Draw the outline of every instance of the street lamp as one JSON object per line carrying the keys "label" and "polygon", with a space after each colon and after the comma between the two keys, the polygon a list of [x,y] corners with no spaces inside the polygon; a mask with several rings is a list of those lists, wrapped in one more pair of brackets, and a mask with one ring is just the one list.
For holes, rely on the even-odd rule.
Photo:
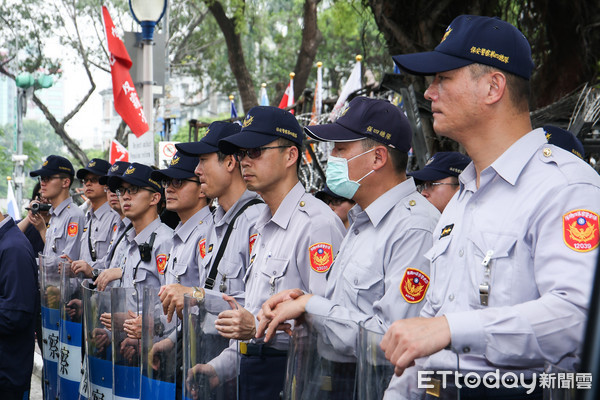
{"label": "street lamp", "polygon": [[143,106],[145,114],[149,127],[150,136],[153,140],[154,125],[153,116],[153,95],[152,90],[154,82],[153,77],[153,39],[154,29],[156,25],[162,18],[165,13],[167,6],[167,0],[129,0],[129,4],[131,12],[135,20],[142,28],[143,62]]}

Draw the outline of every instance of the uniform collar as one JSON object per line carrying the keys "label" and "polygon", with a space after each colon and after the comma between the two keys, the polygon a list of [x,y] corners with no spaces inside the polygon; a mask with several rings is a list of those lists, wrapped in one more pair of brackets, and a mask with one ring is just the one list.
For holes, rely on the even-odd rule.
{"label": "uniform collar", "polygon": [[108,201],[104,203],[95,211],[90,207],[87,212],[86,215],[88,222],[90,218],[101,219],[105,214],[109,213],[112,209],[112,207],[111,209]]}
{"label": "uniform collar", "polygon": [[214,218],[215,226],[219,226],[230,223],[233,217],[244,204],[248,201],[259,197],[257,193],[250,191],[246,189],[240,197],[229,210],[225,214],[222,207],[220,205],[215,211]]}
{"label": "uniform collar", "polygon": [[[282,229],[287,229],[290,220],[294,212],[301,202],[301,199],[306,193],[304,186],[299,182],[290,190],[281,203],[276,212],[269,220],[279,225]],[[266,207],[265,209],[265,213],[261,219],[265,221],[264,225],[269,222],[268,217],[271,217],[270,208]]]}
{"label": "uniform collar", "polygon": [[148,242],[152,232],[156,231],[162,223],[158,217],[153,221],[146,227],[135,237],[135,229],[131,229],[128,236],[139,245]]}
{"label": "uniform collar", "polygon": [[54,215],[56,216],[60,215],[65,208],[70,208],[71,204],[73,204],[73,201],[71,197],[68,197],[59,204],[58,207],[49,211],[50,215]]}
{"label": "uniform collar", "polygon": [[207,205],[197,212],[187,221],[183,224],[180,222],[174,231],[174,234],[180,238],[183,243],[187,242],[188,239],[192,233],[198,226],[206,223],[210,217],[211,213],[209,206]]}
{"label": "uniform collar", "polygon": [[[408,203],[410,200],[406,197],[415,196],[417,195],[416,188],[413,177],[410,177],[389,190],[372,202],[364,211],[367,216],[375,228],[378,225],[388,213],[392,209],[398,204]],[[359,214],[363,212],[363,210],[359,205],[355,205],[349,212],[351,220],[355,221],[359,218]]]}

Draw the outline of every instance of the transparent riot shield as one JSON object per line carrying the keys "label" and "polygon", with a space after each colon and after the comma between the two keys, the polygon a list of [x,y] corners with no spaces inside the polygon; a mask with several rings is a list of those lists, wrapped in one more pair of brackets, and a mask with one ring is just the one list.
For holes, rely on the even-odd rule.
{"label": "transparent riot shield", "polygon": [[102,292],[88,287],[84,284],[82,289],[83,293],[84,315],[84,328],[87,368],[89,399],[101,399],[105,400],[112,399],[112,334],[110,328],[102,324],[101,319],[102,315],[110,314],[111,293],[107,291]]}
{"label": "transparent riot shield", "polygon": [[58,259],[54,256],[46,256],[39,254],[41,312],[43,343],[43,348],[42,350],[44,363],[43,370],[43,383],[45,400],[56,400],[58,393],[58,380],[57,369],[60,358],[59,338],[60,312],[59,306],[60,302],[60,276],[58,272]]}
{"label": "transparent riot shield", "polygon": [[141,341],[136,339],[129,338],[124,328],[124,322],[128,319],[140,314],[138,299],[138,291],[134,288],[119,288],[111,288],[111,326],[113,342],[112,350],[113,368],[113,395],[115,399],[123,400],[128,399],[140,399],[140,361]]}
{"label": "transparent riot shield", "polygon": [[375,332],[365,327],[362,322],[359,325],[358,371],[358,375],[358,400],[382,400],[385,392],[394,374],[394,366],[385,358],[385,354],[381,349],[380,344],[383,338],[384,333]]}
{"label": "transparent riot shield", "polygon": [[162,304],[158,295],[158,287],[143,287],[142,323],[142,351],[141,398],[145,400],[154,399],[158,400],[175,399],[177,358],[175,348],[177,333],[177,319],[175,315],[170,323],[164,314]]}
{"label": "transparent riot shield", "polygon": [[60,326],[59,330],[60,352],[60,358],[58,362],[58,385],[59,399],[64,400],[78,399],[79,394],[79,388],[82,377],[82,326],[83,306],[80,281],[72,272],[70,262],[60,260],[59,264],[61,272],[60,307]]}
{"label": "transparent riot shield", "polygon": [[[187,400],[233,400],[237,398],[237,381],[239,361],[239,353],[236,341],[231,341],[220,336],[213,325],[219,313],[232,308],[219,296],[212,296],[208,293],[204,300],[200,303],[194,298],[188,295],[184,295],[184,303],[182,327],[183,335],[183,380],[182,384],[183,398]],[[221,382],[218,377],[219,373],[208,363],[218,357],[226,357],[228,370],[227,375],[233,378]]]}
{"label": "transparent riot shield", "polygon": [[288,356],[286,378],[283,398],[287,400],[351,400],[355,398],[356,388],[356,372],[357,360],[355,354],[357,344],[359,328],[356,322],[332,318],[310,314],[306,314],[305,322],[295,327]]}
{"label": "transparent riot shield", "polygon": [[589,381],[585,380],[582,382],[576,379],[576,374],[573,370],[569,370],[548,362],[546,362],[544,370],[545,378],[540,378],[539,382],[543,387],[543,400],[575,400],[577,397],[577,388],[587,389],[591,389],[591,374],[589,374]]}

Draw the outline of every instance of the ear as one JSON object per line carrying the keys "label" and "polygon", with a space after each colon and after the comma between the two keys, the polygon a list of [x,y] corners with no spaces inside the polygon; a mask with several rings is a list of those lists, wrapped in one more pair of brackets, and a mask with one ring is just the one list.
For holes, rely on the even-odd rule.
{"label": "ear", "polygon": [[227,155],[224,161],[223,161],[225,164],[227,172],[232,173],[236,168],[239,169],[238,164],[233,155]]}
{"label": "ear", "polygon": [[289,167],[295,165],[300,156],[298,149],[296,146],[292,146],[287,153],[288,159],[287,157],[286,163],[286,167]]}
{"label": "ear", "polygon": [[70,187],[72,180],[69,176],[62,181],[62,185],[61,186],[63,189],[66,188],[68,189]]}
{"label": "ear", "polygon": [[376,171],[384,167],[388,161],[389,157],[388,149],[384,146],[377,146],[374,151],[375,158],[373,162],[372,169]]}
{"label": "ear", "polygon": [[152,199],[150,203],[150,205],[155,205],[159,204],[160,201],[162,196],[161,193],[154,192],[153,194],[152,192]]}
{"label": "ear", "polygon": [[494,71],[488,75],[486,82],[487,87],[487,93],[485,101],[486,104],[493,104],[501,100],[505,94],[506,90],[506,76],[502,72],[498,71]]}

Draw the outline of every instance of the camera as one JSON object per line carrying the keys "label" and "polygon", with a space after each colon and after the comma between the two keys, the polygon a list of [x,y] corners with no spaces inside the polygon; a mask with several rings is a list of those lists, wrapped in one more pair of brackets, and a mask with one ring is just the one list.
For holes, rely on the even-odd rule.
{"label": "camera", "polygon": [[40,212],[49,211],[51,207],[51,204],[37,203],[33,203],[30,208],[26,208],[27,210],[31,210],[33,214],[36,214]]}

